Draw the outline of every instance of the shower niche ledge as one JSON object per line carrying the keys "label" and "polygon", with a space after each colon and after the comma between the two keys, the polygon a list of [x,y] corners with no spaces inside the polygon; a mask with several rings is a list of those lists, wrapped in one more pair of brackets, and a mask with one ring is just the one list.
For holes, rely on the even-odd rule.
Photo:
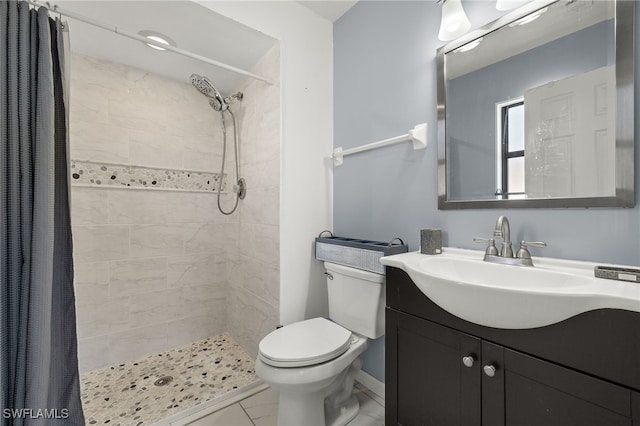
{"label": "shower niche ledge", "polygon": [[75,187],[86,187],[132,189],[218,193],[219,179],[223,179],[221,193],[226,193],[226,174],[215,173],[211,172],[151,167],[126,164],[100,162],[77,160],[71,160],[70,173],[71,184]]}

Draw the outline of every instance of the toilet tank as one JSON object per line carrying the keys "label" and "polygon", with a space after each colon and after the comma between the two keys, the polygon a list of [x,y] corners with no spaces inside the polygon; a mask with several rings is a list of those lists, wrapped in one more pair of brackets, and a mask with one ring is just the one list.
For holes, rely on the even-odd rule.
{"label": "toilet tank", "polygon": [[355,333],[371,338],[381,337],[385,331],[385,307],[386,303],[385,276],[370,272],[324,261],[327,277],[329,313],[330,319]]}

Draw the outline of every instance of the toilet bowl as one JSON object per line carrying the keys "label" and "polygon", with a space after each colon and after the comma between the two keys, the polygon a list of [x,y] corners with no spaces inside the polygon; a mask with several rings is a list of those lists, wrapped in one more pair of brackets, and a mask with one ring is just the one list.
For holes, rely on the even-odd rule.
{"label": "toilet bowl", "polygon": [[260,342],[256,366],[256,374],[269,385],[280,392],[278,426],[341,426],[349,422],[358,414],[359,404],[352,392],[355,377],[362,365],[360,356],[368,347],[368,338],[379,338],[384,332],[384,276],[369,272],[325,262],[328,280],[330,315],[332,320],[318,317],[294,323],[273,331]]}

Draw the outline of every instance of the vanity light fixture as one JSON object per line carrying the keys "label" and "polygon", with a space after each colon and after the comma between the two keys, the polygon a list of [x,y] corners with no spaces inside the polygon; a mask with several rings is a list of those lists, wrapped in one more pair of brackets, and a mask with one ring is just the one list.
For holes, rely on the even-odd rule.
{"label": "vanity light fixture", "polygon": [[442,6],[442,12],[441,23],[438,38],[443,41],[450,41],[466,33],[470,29],[471,24],[465,13],[460,0],[439,0],[439,2]]}
{"label": "vanity light fixture", "polygon": [[[158,32],[149,30],[140,30],[138,34],[149,39],[159,43],[171,46],[176,46],[175,42],[167,36]],[[148,46],[154,49],[161,51],[166,51],[166,49],[156,45],[149,43],[144,43]]]}

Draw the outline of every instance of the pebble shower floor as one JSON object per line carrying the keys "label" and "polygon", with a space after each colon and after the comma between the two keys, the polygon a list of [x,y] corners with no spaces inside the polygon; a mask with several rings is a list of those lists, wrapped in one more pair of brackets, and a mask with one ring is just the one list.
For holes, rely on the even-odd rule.
{"label": "pebble shower floor", "polygon": [[87,425],[131,426],[148,425],[257,381],[254,369],[254,361],[226,332],[197,342],[133,361],[86,373],[81,378],[82,402]]}

